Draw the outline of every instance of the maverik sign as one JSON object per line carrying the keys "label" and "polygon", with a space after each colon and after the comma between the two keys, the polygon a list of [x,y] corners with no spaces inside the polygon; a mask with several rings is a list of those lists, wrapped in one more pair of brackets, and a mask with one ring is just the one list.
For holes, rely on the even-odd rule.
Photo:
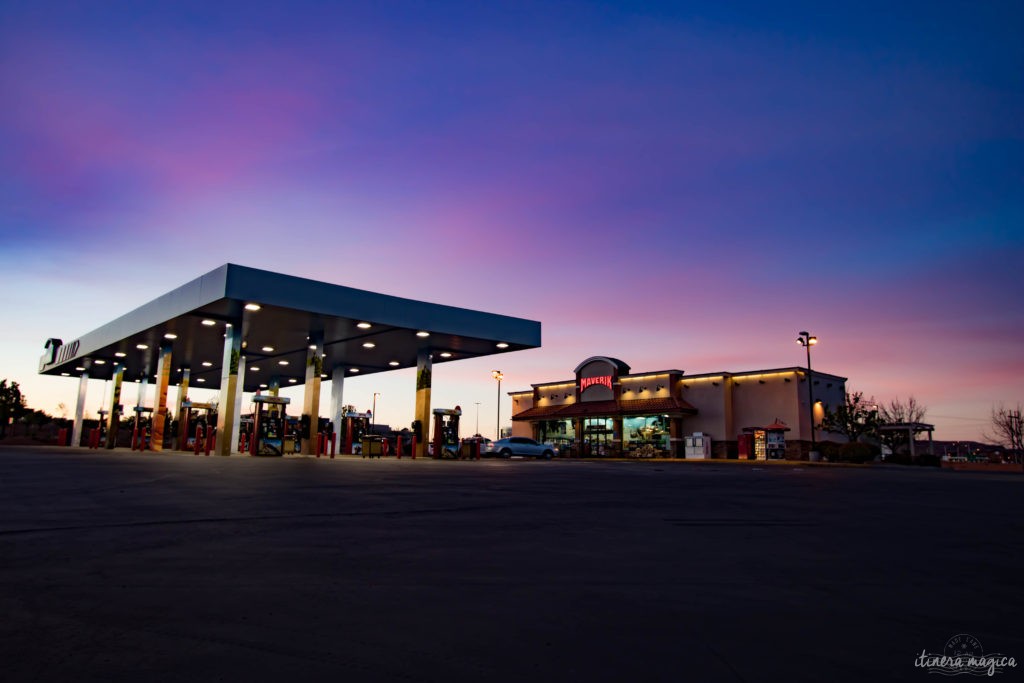
{"label": "maverik sign", "polygon": [[600,356],[594,356],[582,362],[575,370],[577,381],[578,391],[577,400],[584,402],[615,400],[618,386],[619,375],[629,373],[629,366],[617,359]]}
{"label": "maverik sign", "polygon": [[59,363],[63,363],[73,359],[77,356],[80,346],[80,340],[75,340],[67,344],[63,344],[61,339],[55,338],[49,338],[45,345],[45,352],[41,359],[40,367],[44,368]]}
{"label": "maverik sign", "polygon": [[606,386],[608,389],[612,389],[612,375],[601,375],[603,376],[585,377],[580,379],[580,389],[581,393],[591,386],[600,385]]}

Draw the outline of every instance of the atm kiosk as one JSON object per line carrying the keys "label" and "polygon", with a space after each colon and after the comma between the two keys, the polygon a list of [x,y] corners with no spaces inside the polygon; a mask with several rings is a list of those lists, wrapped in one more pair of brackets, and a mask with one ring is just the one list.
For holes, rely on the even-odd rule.
{"label": "atm kiosk", "polygon": [[203,439],[207,437],[209,427],[216,424],[216,405],[211,403],[201,403],[184,400],[181,405],[182,410],[178,434],[179,450],[190,451],[194,450],[196,438]]}
{"label": "atm kiosk", "polygon": [[433,443],[433,458],[441,458],[448,456],[457,457],[459,449],[459,419],[462,413],[461,408],[457,406],[453,409],[434,409],[432,412],[434,416]]}
{"label": "atm kiosk", "polygon": [[253,437],[250,444],[250,454],[254,456],[282,456],[285,452],[285,433],[286,407],[290,402],[290,398],[268,395],[255,395],[253,399],[255,411],[253,422]]}
{"label": "atm kiosk", "polygon": [[765,427],[752,427],[744,428],[742,433],[738,435],[739,459],[767,460],[772,459],[784,459],[786,452],[785,432],[791,430],[788,426],[776,418],[775,422]]}
{"label": "atm kiosk", "polygon": [[150,442],[152,415],[153,409],[149,407],[139,406],[133,408],[135,414],[133,421],[132,442],[131,444],[132,450],[145,450],[150,448]]}

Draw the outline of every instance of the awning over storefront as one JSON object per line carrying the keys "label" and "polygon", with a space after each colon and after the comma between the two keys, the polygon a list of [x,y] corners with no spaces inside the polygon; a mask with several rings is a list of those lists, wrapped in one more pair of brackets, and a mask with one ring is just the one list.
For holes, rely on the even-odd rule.
{"label": "awning over storefront", "polygon": [[629,400],[620,402],[613,400],[576,403],[565,405],[532,407],[511,417],[515,421],[528,421],[553,420],[594,417],[611,417],[633,415],[646,415],[665,414],[675,417],[697,414],[697,410],[684,400],[672,398]]}

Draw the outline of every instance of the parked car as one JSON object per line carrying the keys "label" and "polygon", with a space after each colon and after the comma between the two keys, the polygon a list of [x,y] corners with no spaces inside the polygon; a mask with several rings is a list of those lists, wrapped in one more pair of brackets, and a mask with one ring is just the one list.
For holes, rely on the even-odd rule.
{"label": "parked car", "polygon": [[505,458],[515,456],[538,457],[551,460],[558,452],[557,447],[549,443],[540,443],[530,438],[522,437],[510,437],[495,441],[487,446],[486,452]]}

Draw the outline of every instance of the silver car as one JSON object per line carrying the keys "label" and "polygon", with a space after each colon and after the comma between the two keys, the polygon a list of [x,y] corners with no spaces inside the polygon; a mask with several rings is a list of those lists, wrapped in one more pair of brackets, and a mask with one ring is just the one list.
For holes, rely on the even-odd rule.
{"label": "silver car", "polygon": [[530,438],[522,437],[510,437],[495,441],[487,447],[487,452],[505,458],[515,456],[538,457],[546,459],[550,459],[557,455],[558,448],[551,444],[542,444]]}

